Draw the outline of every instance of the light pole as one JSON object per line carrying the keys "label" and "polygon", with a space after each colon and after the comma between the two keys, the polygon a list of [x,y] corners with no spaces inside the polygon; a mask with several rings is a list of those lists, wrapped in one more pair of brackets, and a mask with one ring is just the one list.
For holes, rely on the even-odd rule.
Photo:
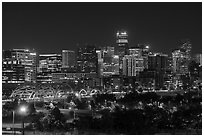
{"label": "light pole", "polygon": [[13,134],[15,135],[14,125],[15,123],[14,124],[15,120],[14,122],[15,118],[15,110],[13,110]]}
{"label": "light pole", "polygon": [[[25,106],[21,106],[19,110],[19,111],[22,115],[22,116],[26,115],[27,109],[27,107]],[[24,135],[24,117],[22,117],[22,135]]]}

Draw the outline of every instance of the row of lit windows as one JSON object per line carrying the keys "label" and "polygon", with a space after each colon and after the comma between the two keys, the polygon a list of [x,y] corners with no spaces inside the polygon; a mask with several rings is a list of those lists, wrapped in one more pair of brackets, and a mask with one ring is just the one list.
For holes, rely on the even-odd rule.
{"label": "row of lit windows", "polygon": [[2,81],[2,83],[24,83],[24,81]]}

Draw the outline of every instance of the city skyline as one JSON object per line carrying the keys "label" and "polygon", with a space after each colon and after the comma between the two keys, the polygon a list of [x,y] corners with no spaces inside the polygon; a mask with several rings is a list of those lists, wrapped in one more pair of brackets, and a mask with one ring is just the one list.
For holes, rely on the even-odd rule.
{"label": "city skyline", "polygon": [[200,53],[202,40],[202,30],[201,3],[72,3],[3,3],[3,19],[2,23],[3,31],[2,33],[3,37],[2,45],[3,49],[22,48],[34,49],[40,53],[61,53],[62,49],[76,50],[76,45],[83,46],[87,44],[93,44],[97,46],[116,46],[116,31],[123,29],[127,30],[128,34],[129,47],[134,46],[138,44],[147,42],[151,44],[151,50],[157,52],[170,53],[179,46],[182,39],[190,39],[192,43],[192,53]]}
{"label": "city skyline", "polygon": [[137,2],[123,3],[119,2],[115,3],[77,3],[69,2],[65,3],[53,2],[46,3],[2,2],[2,15],[2,33],[2,102],[2,134],[25,135],[202,135],[202,129],[202,23],[202,2],[192,3],[142,3]]}

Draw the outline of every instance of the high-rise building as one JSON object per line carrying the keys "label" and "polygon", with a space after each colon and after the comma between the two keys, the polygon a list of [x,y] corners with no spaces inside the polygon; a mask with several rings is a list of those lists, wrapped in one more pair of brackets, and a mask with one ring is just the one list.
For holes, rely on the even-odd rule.
{"label": "high-rise building", "polygon": [[138,47],[142,49],[142,55],[144,62],[144,68],[147,69],[148,69],[148,56],[151,52],[150,51],[150,44],[138,44]]}
{"label": "high-rise building", "polygon": [[59,73],[61,72],[62,62],[62,58],[61,54],[40,54],[39,57],[39,64],[37,76],[37,82],[46,83],[51,83],[52,81],[52,73]]}
{"label": "high-rise building", "polygon": [[122,30],[121,31],[117,31],[116,36],[117,51],[119,56],[119,67],[120,71],[119,69],[120,75],[121,75],[123,71],[122,70],[123,62],[123,58],[126,54],[127,56],[128,44],[128,35],[126,31]]}
{"label": "high-rise building", "polygon": [[75,52],[70,50],[62,50],[62,67],[65,68],[74,68],[75,66]]}
{"label": "high-rise building", "polygon": [[143,57],[142,56],[142,49],[138,47],[132,47],[128,49],[129,53],[129,55],[134,55],[138,57],[139,58]]}
{"label": "high-rise building", "polygon": [[25,66],[22,64],[23,63],[15,58],[12,58],[12,50],[6,50],[8,51],[3,51],[2,68],[2,83],[18,83],[16,84],[24,83],[25,81]]}
{"label": "high-rise building", "polygon": [[185,50],[181,49],[176,49],[178,50],[174,50],[172,53],[172,60],[173,68],[173,72],[176,74],[182,75],[188,73],[188,67],[189,61],[190,61],[188,57],[190,56],[186,55],[186,54]]}
{"label": "high-rise building", "polygon": [[172,53],[172,63],[174,76],[173,79],[174,84],[176,88],[181,88],[187,83],[184,81],[188,81],[189,69],[189,67],[188,67],[191,60],[191,49],[192,49],[190,41],[186,40],[188,41],[184,40],[186,41],[183,41],[179,49],[174,50]]}
{"label": "high-rise building", "polygon": [[173,66],[173,71],[174,73],[182,75],[188,73],[188,65],[191,59],[191,47],[192,49],[190,41],[184,41],[180,47],[180,48],[175,50],[172,52]]}
{"label": "high-rise building", "polygon": [[11,49],[13,50],[5,51],[3,53],[3,61],[10,60],[9,62],[11,65],[10,61],[14,63],[13,65],[15,66],[16,65],[20,65],[24,66],[24,78],[25,82],[36,82],[36,70],[37,66],[36,57],[36,52],[28,50],[29,49]]}
{"label": "high-rise building", "polygon": [[160,89],[161,87],[162,89],[165,83],[165,80],[168,76],[166,72],[168,67],[168,55],[159,53],[155,53],[153,54],[148,56],[148,70],[154,73],[154,82],[155,88]]}
{"label": "high-rise building", "polygon": [[159,53],[155,53],[153,54],[148,56],[148,69],[154,69],[160,71],[166,71],[166,70],[168,66],[167,64],[168,60],[168,55],[166,54]]}
{"label": "high-rise building", "polygon": [[180,48],[180,49],[184,51],[184,56],[186,57],[187,61],[190,61],[191,59],[191,53],[192,45],[190,41],[188,40],[185,41],[184,40]]}
{"label": "high-rise building", "polygon": [[114,75],[119,75],[119,56],[117,55],[113,55],[112,62],[112,68],[113,66],[112,70]]}
{"label": "high-rise building", "polygon": [[134,47],[130,47],[128,50],[128,54],[131,55],[135,55],[139,58],[143,58],[143,64],[145,69],[149,68],[148,67],[148,55],[150,54],[149,47],[150,47],[149,44],[138,44],[138,45]]}
{"label": "high-rise building", "polygon": [[107,46],[109,47],[103,47],[99,50],[96,51],[98,55],[98,59],[99,69],[101,76],[120,75],[119,74],[119,56],[117,55],[115,55],[115,48],[113,47]]}
{"label": "high-rise building", "polygon": [[97,69],[98,63],[98,62],[96,50],[95,46],[86,45],[88,46],[84,47],[80,47],[78,50],[77,55],[77,72],[80,73],[97,73],[98,67]]}
{"label": "high-rise building", "polygon": [[138,58],[138,56],[134,55],[125,55],[123,58],[123,75],[126,76],[139,76],[139,72],[143,71],[144,69],[143,62],[143,58]]}
{"label": "high-rise building", "polygon": [[113,47],[105,47],[102,49],[103,53],[103,76],[118,75],[119,75],[119,59],[118,55],[115,55],[115,48]]}
{"label": "high-rise building", "polygon": [[103,52],[101,49],[97,49],[96,51],[98,60],[98,68],[97,72],[99,77],[103,76],[103,54],[102,56]]}

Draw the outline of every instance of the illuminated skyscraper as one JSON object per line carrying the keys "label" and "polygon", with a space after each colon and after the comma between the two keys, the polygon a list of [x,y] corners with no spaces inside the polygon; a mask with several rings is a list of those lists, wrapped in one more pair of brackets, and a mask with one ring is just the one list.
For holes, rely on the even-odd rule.
{"label": "illuminated skyscraper", "polygon": [[116,42],[118,50],[119,60],[119,64],[120,74],[122,74],[122,68],[123,60],[122,62],[124,55],[127,55],[128,43],[128,35],[126,31],[122,30],[121,31],[117,31],[116,36]]}
{"label": "illuminated skyscraper", "polygon": [[97,49],[96,51],[98,60],[98,68],[97,73],[98,71],[98,75],[100,78],[103,74],[103,54],[102,56],[103,52],[101,49]]}
{"label": "illuminated skyscraper", "polygon": [[36,53],[27,49],[14,49],[12,50],[4,52],[7,53],[3,55],[3,60],[5,64],[7,59],[8,63],[9,64],[13,64],[13,66],[20,65],[22,65],[24,69],[24,81],[29,82],[36,82],[36,65],[37,67],[36,60]]}
{"label": "illuminated skyscraper", "polygon": [[55,73],[59,73],[61,72],[62,62],[62,58],[61,54],[40,54],[39,57],[39,64],[37,77],[37,81],[43,83],[51,83],[52,81],[52,74]]}
{"label": "illuminated skyscraper", "polygon": [[24,83],[25,81],[25,67],[26,66],[22,65],[21,61],[17,60],[16,58],[12,58],[12,50],[6,50],[8,51],[3,51],[2,66],[2,83],[15,83],[19,84],[20,83]]}
{"label": "illuminated skyscraper", "polygon": [[148,56],[150,52],[149,49],[150,48],[149,44],[138,44],[138,45],[134,47],[130,47],[128,50],[128,54],[130,55],[134,55],[138,57],[139,58],[143,58],[143,65],[146,70],[148,67]]}
{"label": "illuminated skyscraper", "polygon": [[114,66],[115,64],[113,63],[115,48],[113,47],[104,47],[103,50],[103,76],[107,76],[116,74],[115,73],[114,70]]}
{"label": "illuminated skyscraper", "polygon": [[119,56],[117,55],[115,55],[115,48],[113,47],[107,46],[109,47],[103,47],[99,50],[97,50],[98,58],[98,62],[100,70],[99,69],[101,76],[108,76],[115,75],[119,75]]}
{"label": "illuminated skyscraper", "polygon": [[188,65],[191,59],[191,43],[189,41],[185,41],[184,44],[183,42],[180,48],[173,51],[172,53],[173,67],[173,71],[174,73],[182,75],[188,73]]}
{"label": "illuminated skyscraper", "polygon": [[185,66],[182,62],[183,62],[185,55],[184,57],[184,52],[182,50],[178,49],[177,49],[172,52],[172,56],[173,70],[174,73],[178,73],[178,74],[187,72],[187,68]]}
{"label": "illuminated skyscraper", "polygon": [[189,62],[191,59],[191,53],[192,45],[190,41],[189,40],[185,40],[185,42],[184,40],[180,48],[180,49],[184,51],[184,55]]}
{"label": "illuminated skyscraper", "polygon": [[119,56],[117,55],[113,55],[112,62],[112,68],[113,66],[112,70],[114,75],[119,75]]}
{"label": "illuminated skyscraper", "polygon": [[143,58],[139,58],[135,55],[125,55],[123,58],[123,75],[126,76],[139,76],[139,72],[143,71],[144,69],[143,62]]}

